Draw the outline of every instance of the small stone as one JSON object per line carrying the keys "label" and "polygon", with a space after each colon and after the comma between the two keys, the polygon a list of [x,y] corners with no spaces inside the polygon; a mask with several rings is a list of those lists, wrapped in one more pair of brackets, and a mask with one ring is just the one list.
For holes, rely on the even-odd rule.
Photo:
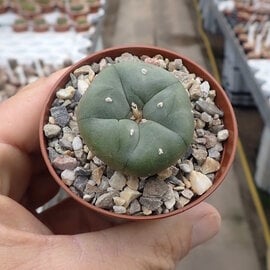
{"label": "small stone", "polygon": [[89,169],[86,169],[82,167],[76,167],[74,171],[76,177],[77,176],[82,176],[89,177],[91,173]]}
{"label": "small stone", "polygon": [[195,171],[192,171],[189,176],[189,180],[190,180],[193,192],[199,195],[201,195],[207,191],[212,185],[212,183],[210,179],[205,175],[199,172]]}
{"label": "small stone", "polygon": [[205,133],[204,130],[205,129],[196,129],[197,136],[199,137],[203,137]]}
{"label": "small stone", "polygon": [[175,186],[173,189],[176,191],[182,191],[186,188],[185,187],[181,185],[182,186]]}
{"label": "small stone", "polygon": [[176,71],[177,70],[181,70],[183,66],[183,64],[182,59],[175,59],[173,63],[174,63]]}
{"label": "small stone", "polygon": [[195,128],[198,129],[203,129],[205,127],[206,123],[200,119],[196,119],[195,122]]}
{"label": "small stone", "polygon": [[85,75],[91,72],[93,72],[93,71],[90,65],[84,65],[80,67],[75,70],[73,71],[75,72],[73,72],[75,76],[79,77],[81,75]]}
{"label": "small stone", "polygon": [[89,150],[88,154],[87,155],[87,160],[91,160],[94,156],[93,152]]}
{"label": "small stone", "polygon": [[180,196],[179,200],[177,200],[176,204],[176,208],[180,209],[181,208],[182,208],[190,202],[190,200],[182,196]]}
{"label": "small stone", "polygon": [[123,198],[119,197],[113,197],[114,204],[117,206],[123,206],[125,203],[126,202]]}
{"label": "small stone", "polygon": [[229,136],[229,131],[226,129],[222,130],[217,133],[217,138],[219,142],[221,142],[227,140]]}
{"label": "small stone", "polygon": [[220,152],[213,148],[210,148],[208,151],[208,155],[209,157],[214,159],[216,160],[220,160],[221,156]]}
{"label": "small stone", "polygon": [[172,176],[168,178],[168,182],[174,185],[183,185],[183,182],[181,180],[174,176]]}
{"label": "small stone", "polygon": [[185,173],[189,173],[194,169],[193,167],[193,163],[189,160],[184,160],[183,162],[179,164],[179,168]]}
{"label": "small stone", "polygon": [[74,137],[74,138],[72,142],[72,146],[74,151],[79,150],[81,150],[83,148],[83,144],[81,138],[78,136]]}
{"label": "small stone", "polygon": [[170,169],[172,173],[172,176],[176,176],[179,172],[179,169],[175,166],[171,166]]}
{"label": "small stone", "polygon": [[118,214],[125,214],[126,212],[126,208],[124,206],[120,206],[114,205],[113,207],[113,211]]}
{"label": "small stone", "polygon": [[109,179],[105,176],[103,174],[101,181],[101,182],[98,187],[99,187],[100,190],[104,191],[108,189],[109,187]]}
{"label": "small stone", "polygon": [[69,126],[70,128],[74,134],[79,134],[79,130],[77,121],[71,120],[70,119]]}
{"label": "small stone", "polygon": [[57,159],[55,158],[59,156],[59,155],[55,150],[54,148],[50,147],[47,148],[47,149],[50,161],[53,162],[54,159]]}
{"label": "small stone", "polygon": [[191,188],[191,184],[189,180],[185,177],[183,177],[183,181],[185,185],[186,188]]}
{"label": "small stone", "polygon": [[44,131],[45,136],[50,139],[56,137],[60,134],[61,130],[61,127],[57,126],[59,125],[50,124],[46,124],[43,129]]}
{"label": "small stone", "polygon": [[76,159],[72,157],[68,156],[57,156],[53,161],[53,166],[57,169],[63,170],[63,171],[67,169],[72,170],[73,170],[77,167],[78,163]]}
{"label": "small stone", "polygon": [[211,148],[215,146],[217,142],[217,138],[214,134],[208,133],[210,134],[205,134],[206,143],[205,145],[207,149]]}
{"label": "small stone", "polygon": [[197,161],[199,165],[203,163],[206,160],[207,156],[208,153],[207,153],[206,149],[202,149],[200,148],[198,149],[193,149],[192,154],[192,155]]}
{"label": "small stone", "polygon": [[161,199],[160,198],[152,197],[147,197],[143,196],[141,197],[140,197],[139,201],[143,207],[145,207],[150,210],[153,211],[157,210],[163,203]]}
{"label": "small stone", "polygon": [[143,192],[143,196],[148,197],[155,197],[162,198],[168,191],[168,185],[162,180],[152,177],[146,180]]}
{"label": "small stone", "polygon": [[83,193],[86,186],[88,180],[87,177],[79,176],[75,179],[75,180],[73,184],[74,187],[76,187],[76,189]]}
{"label": "small stone", "polygon": [[73,86],[69,86],[65,88],[63,88],[61,89],[56,92],[56,96],[60,99],[66,100],[67,99],[71,100],[73,97],[75,93],[75,88]]}
{"label": "small stone", "polygon": [[115,172],[112,176],[109,181],[110,186],[117,190],[119,190],[119,191],[123,189],[126,184],[127,181],[125,176],[121,173],[117,171],[115,171]]}
{"label": "small stone", "polygon": [[128,178],[127,183],[126,183],[128,187],[134,190],[138,190],[139,185],[139,181],[138,177],[134,176],[128,176]]}
{"label": "small stone", "polygon": [[92,159],[94,163],[98,166],[103,166],[104,164],[104,162],[95,156],[92,158]]}
{"label": "small stone", "polygon": [[96,206],[104,209],[108,209],[108,210],[113,208],[113,197],[117,196],[117,193],[115,192],[108,192],[103,194],[98,197],[95,203]]}
{"label": "small stone", "polygon": [[129,209],[128,211],[130,215],[135,215],[133,214],[137,213],[141,211],[141,206],[138,200],[136,199],[134,200],[130,203]]}
{"label": "small stone", "polygon": [[203,97],[207,97],[209,93],[210,89],[210,85],[209,85],[208,81],[204,81],[204,82],[200,84],[200,87]]}
{"label": "small stone", "polygon": [[83,196],[83,200],[88,201],[86,202],[90,202],[90,201],[94,196],[93,195],[85,194]]}
{"label": "small stone", "polygon": [[121,192],[120,193],[120,197],[124,199],[126,201],[124,205],[127,208],[129,205],[133,200],[138,198],[141,194],[140,192],[136,191],[133,190],[128,187],[124,187],[126,188]]}
{"label": "small stone", "polygon": [[184,197],[190,200],[194,195],[194,194],[190,189],[186,188],[187,189],[184,189],[181,193]]}
{"label": "small stone", "polygon": [[213,120],[212,116],[205,112],[204,111],[201,115],[201,120],[207,123],[209,123]]}
{"label": "small stone", "polygon": [[67,169],[61,172],[61,178],[65,184],[69,186],[73,184],[74,181],[76,176],[75,177],[75,172],[72,170]]}
{"label": "small stone", "polygon": [[72,142],[71,142],[64,137],[62,137],[59,141],[59,145],[63,148],[65,149],[72,150]]}
{"label": "small stone", "polygon": [[215,172],[219,170],[220,168],[220,163],[214,159],[209,157],[207,157],[205,161],[201,167],[201,171],[203,174],[207,174]]}
{"label": "small stone", "polygon": [[147,216],[151,215],[152,213],[153,212],[149,209],[143,206],[142,205],[142,210],[144,215]]}
{"label": "small stone", "polygon": [[95,181],[97,185],[100,185],[102,177],[104,171],[104,167],[99,167],[95,168],[92,172],[92,176],[91,176],[94,181]]}
{"label": "small stone", "polygon": [[85,194],[89,194],[90,195],[94,193],[95,194],[98,190],[97,186],[96,186],[94,181],[90,180],[88,180],[85,186],[84,192]]}
{"label": "small stone", "polygon": [[176,200],[174,194],[173,188],[170,186],[169,185],[169,189],[167,193],[165,194],[164,199],[164,204],[166,207],[166,208],[170,210],[171,208],[172,210],[176,202]]}
{"label": "small stone", "polygon": [[83,79],[78,79],[78,92],[82,95],[85,93],[89,86],[89,83],[85,82],[87,81]]}
{"label": "small stone", "polygon": [[190,99],[193,100],[198,100],[201,96],[201,92],[200,83],[199,83],[196,81],[194,81],[194,82],[190,88],[189,87]]}
{"label": "small stone", "polygon": [[50,110],[52,116],[54,117],[55,121],[59,126],[63,127],[67,125],[70,119],[70,117],[66,108],[67,107],[62,106],[58,106],[56,107],[52,107]]}
{"label": "small stone", "polygon": [[207,141],[206,138],[194,138],[194,142],[197,144],[206,145]]}
{"label": "small stone", "polygon": [[215,104],[202,100],[198,100],[196,103],[202,111],[206,112],[212,116],[215,116],[213,115],[217,114],[222,117],[224,114]]}

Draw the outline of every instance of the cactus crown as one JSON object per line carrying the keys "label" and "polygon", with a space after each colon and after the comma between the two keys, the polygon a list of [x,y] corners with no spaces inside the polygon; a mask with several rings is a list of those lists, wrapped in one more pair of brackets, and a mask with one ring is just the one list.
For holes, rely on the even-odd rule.
{"label": "cactus crown", "polygon": [[88,147],[102,160],[110,167],[130,175],[143,176],[152,175],[168,167],[174,163],[184,154],[192,140],[194,127],[194,122],[189,98],[186,91],[180,82],[169,72],[162,68],[139,61],[127,61],[111,65],[102,70],[95,78],[81,99],[78,106],[77,117],[80,133]]}

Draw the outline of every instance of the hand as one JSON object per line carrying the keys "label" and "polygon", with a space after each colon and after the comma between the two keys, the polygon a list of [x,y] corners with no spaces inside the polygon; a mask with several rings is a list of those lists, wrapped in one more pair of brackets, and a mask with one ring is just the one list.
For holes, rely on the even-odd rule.
{"label": "hand", "polygon": [[119,269],[139,270],[148,269],[174,269],[176,262],[187,254],[191,248],[203,243],[215,235],[219,229],[220,217],[217,211],[210,205],[203,203],[180,215],[156,221],[152,221],[114,225],[102,217],[97,215],[80,205],[70,198],[47,210],[40,214],[35,213],[35,209],[51,199],[58,192],[58,187],[49,175],[40,155],[38,139],[38,126],[42,108],[52,86],[63,73],[63,69],[47,78],[42,78],[19,91],[15,96],[0,104],[0,227],[0,255],[1,269]]}

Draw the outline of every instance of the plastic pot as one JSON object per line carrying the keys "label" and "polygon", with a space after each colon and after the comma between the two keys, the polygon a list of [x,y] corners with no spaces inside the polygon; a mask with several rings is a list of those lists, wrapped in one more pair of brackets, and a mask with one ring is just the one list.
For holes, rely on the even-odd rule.
{"label": "plastic pot", "polygon": [[[213,77],[209,73],[192,61],[185,57],[174,52],[161,48],[146,46],[127,46],[123,47],[116,47],[97,52],[86,57],[76,64],[71,66],[57,82],[54,86],[45,104],[40,122],[40,128],[39,132],[41,149],[45,162],[51,174],[57,183],[72,197],[79,203],[84,206],[97,213],[101,214],[114,220],[128,220],[132,221],[149,220],[164,218],[181,213],[195,206],[204,200],[217,189],[224,179],[230,168],[234,159],[238,136],[237,125],[233,109],[229,100],[227,97],[225,92]],[[194,73],[198,76],[209,82],[211,89],[216,89],[216,96],[215,103],[224,113],[223,121],[224,121],[225,128],[229,130],[229,139],[223,143],[224,148],[220,162],[221,166],[214,179],[212,187],[202,195],[196,198],[184,207],[165,214],[146,216],[133,216],[114,213],[97,207],[85,201],[73,193],[63,182],[57,174],[50,161],[47,152],[46,138],[43,133],[43,126],[47,122],[51,105],[55,97],[55,92],[66,85],[66,84],[70,79],[70,73],[82,65],[91,64],[95,62],[99,62],[102,58],[109,57],[113,58],[120,56],[123,52],[128,52],[134,55],[140,56],[145,55],[152,57],[159,54],[170,60],[178,58],[182,59],[184,65],[186,66],[190,73]]]}

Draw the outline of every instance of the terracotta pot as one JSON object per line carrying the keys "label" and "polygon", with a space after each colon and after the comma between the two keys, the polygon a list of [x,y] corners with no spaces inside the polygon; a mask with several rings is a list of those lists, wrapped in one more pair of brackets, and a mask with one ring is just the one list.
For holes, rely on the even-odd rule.
{"label": "terracotta pot", "polygon": [[[236,121],[233,109],[229,100],[224,91],[214,78],[206,71],[192,61],[174,52],[156,47],[144,46],[132,46],[130,47],[117,47],[97,52],[83,59],[76,64],[71,66],[53,87],[52,91],[45,104],[40,122],[39,132],[41,149],[45,162],[51,174],[57,183],[72,197],[78,202],[91,210],[101,214],[115,221],[128,220],[132,221],[147,220],[151,220],[163,218],[182,213],[198,204],[207,198],[221,184],[229,170],[233,162],[236,149],[238,134]],[[95,206],[85,201],[81,198],[75,195],[62,181],[55,171],[49,159],[46,148],[47,148],[46,139],[43,133],[44,124],[48,122],[49,111],[52,103],[55,97],[55,92],[66,85],[66,84],[70,79],[70,73],[82,65],[91,64],[99,61],[103,58],[108,57],[114,58],[120,56],[124,51],[138,56],[147,55],[151,57],[159,54],[171,60],[178,58],[182,59],[184,64],[191,73],[195,73],[198,76],[209,82],[211,89],[216,89],[216,104],[224,113],[224,117],[223,119],[225,126],[229,131],[230,136],[226,142],[224,142],[224,149],[221,161],[221,168],[216,174],[212,187],[202,195],[198,197],[182,208],[165,214],[146,216],[132,216],[113,213]]]}

